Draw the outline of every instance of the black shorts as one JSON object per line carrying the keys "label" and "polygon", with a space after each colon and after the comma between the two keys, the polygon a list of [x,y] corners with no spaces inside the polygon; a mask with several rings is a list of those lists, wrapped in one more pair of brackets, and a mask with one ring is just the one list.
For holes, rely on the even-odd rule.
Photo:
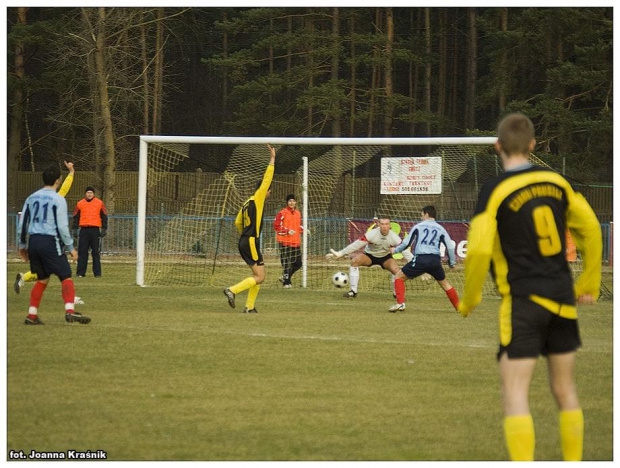
{"label": "black shorts", "polygon": [[442,281],[447,277],[441,263],[441,259],[438,255],[428,254],[421,254],[414,257],[412,261],[406,264],[401,270],[410,280],[426,273],[430,274],[435,280]]}
{"label": "black shorts", "polygon": [[389,254],[383,257],[376,257],[365,252],[363,254],[368,257],[371,261],[371,266],[377,265],[383,267],[381,268],[385,269],[384,264],[387,261],[392,258],[393,258],[391,254]]}
{"label": "black shorts", "polygon": [[239,240],[238,247],[241,256],[244,261],[249,265],[264,265],[263,257],[260,248],[260,242],[259,238],[245,236],[241,236]]}
{"label": "black shorts", "polygon": [[39,280],[44,280],[48,278],[53,274],[57,275],[61,281],[71,277],[71,268],[65,253],[59,254],[59,246],[55,237],[47,235],[30,235],[28,242],[28,252],[31,272],[36,273]]}
{"label": "black shorts", "polygon": [[[506,335],[510,342],[503,344],[501,340],[497,357],[500,358],[503,353],[507,352],[509,358],[525,358],[538,357],[539,355],[558,354],[574,351],[581,346],[580,334],[577,320],[564,318],[552,313],[546,309],[524,297],[512,297],[512,300],[504,299],[500,316],[500,337]],[[504,306],[508,310],[503,310]]]}

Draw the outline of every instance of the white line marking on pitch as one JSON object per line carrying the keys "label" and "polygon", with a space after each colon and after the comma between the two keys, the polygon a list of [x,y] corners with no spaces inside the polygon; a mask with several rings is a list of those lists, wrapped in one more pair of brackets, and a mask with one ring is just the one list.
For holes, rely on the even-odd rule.
{"label": "white line marking on pitch", "polygon": [[[279,334],[256,332],[246,332],[219,330],[207,330],[185,329],[129,325],[128,326],[107,324],[98,326],[109,328],[126,329],[135,329],[149,331],[166,331],[183,333],[192,332],[225,335],[231,335],[251,337],[273,339],[305,340],[353,342],[381,344],[389,344],[425,346],[445,346],[446,342],[429,342],[397,340],[388,340],[350,336],[302,335]],[[478,343],[461,344],[455,343],[450,343],[451,346],[457,346],[469,348],[492,348],[496,346]]]}

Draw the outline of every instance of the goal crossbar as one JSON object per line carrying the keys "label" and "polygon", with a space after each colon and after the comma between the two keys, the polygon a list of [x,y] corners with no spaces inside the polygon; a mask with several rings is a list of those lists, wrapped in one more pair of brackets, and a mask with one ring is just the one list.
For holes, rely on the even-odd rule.
{"label": "goal crossbar", "polygon": [[140,140],[149,143],[226,144],[264,144],[287,145],[327,145],[331,146],[346,145],[382,145],[413,146],[436,145],[493,145],[496,141],[497,137],[409,137],[387,138],[383,137],[369,138],[362,138],[348,137],[344,138],[324,137],[226,137],[204,136],[177,136],[141,135]]}

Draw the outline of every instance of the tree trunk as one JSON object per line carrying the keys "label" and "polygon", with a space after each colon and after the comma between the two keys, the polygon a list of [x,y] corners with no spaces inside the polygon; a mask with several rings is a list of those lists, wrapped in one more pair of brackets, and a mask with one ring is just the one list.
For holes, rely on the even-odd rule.
{"label": "tree trunk", "polygon": [[[408,80],[409,88],[409,115],[411,119],[410,126],[410,132],[411,136],[416,136],[416,120],[413,116],[417,110],[418,82],[419,67],[417,61],[410,60],[408,73],[409,81]],[[416,19],[414,16],[414,9],[410,9],[410,31],[416,31]]]}
{"label": "tree trunk", "polygon": [[[428,117],[432,113],[431,97],[432,64],[429,58],[431,56],[432,50],[431,21],[430,8],[424,8],[425,18],[425,48],[427,60],[424,72],[424,107]],[[425,126],[426,127],[425,136],[431,136],[431,123],[428,119]]]}
{"label": "tree trunk", "polygon": [[[367,137],[373,137],[374,121],[376,110],[376,100],[375,96],[379,87],[379,66],[378,64],[380,52],[378,46],[373,46],[373,55],[371,71],[371,76],[370,91],[368,111],[368,124]],[[374,33],[378,35],[381,33],[381,23],[382,15],[381,8],[376,8],[375,13],[375,29]]]}
{"label": "tree trunk", "polygon": [[[507,103],[508,73],[507,67],[508,65],[508,52],[504,47],[500,60],[500,74],[499,78],[500,80],[498,98],[498,105],[500,113],[503,113]],[[505,34],[508,30],[508,8],[502,7],[500,13],[501,31]]]}
{"label": "tree trunk", "polygon": [[349,136],[354,138],[355,134],[356,99],[357,82],[356,71],[357,69],[356,64],[355,17],[355,13],[353,10],[351,13],[349,25],[350,37],[350,54],[351,58],[350,75],[350,83],[351,89],[349,99],[350,97],[349,126]]}
{"label": "tree trunk", "polygon": [[[332,20],[332,46],[333,50],[331,62],[331,79],[334,91],[339,96],[338,86],[340,57],[340,15],[339,8],[335,7],[332,11],[333,15]],[[338,96],[332,103],[332,137],[342,137],[341,124],[341,119],[340,100]]]}
{"label": "tree trunk", "polygon": [[[14,74],[18,82],[14,90],[11,101],[9,131],[8,139],[7,170],[8,180],[15,180],[16,173],[20,168],[21,144],[23,127],[24,111],[24,92],[25,62],[25,45],[23,41],[17,41],[14,50],[15,55],[14,60]],[[17,211],[21,207],[17,206],[16,191],[16,184],[8,183],[8,205],[9,211]],[[28,8],[20,7],[17,10],[17,24],[26,24]]]}
{"label": "tree trunk", "polygon": [[103,181],[102,159],[104,158],[104,150],[102,140],[103,131],[102,122],[101,100],[99,95],[100,91],[98,84],[98,75],[96,59],[97,37],[97,31],[91,20],[90,16],[92,9],[82,8],[81,12],[84,24],[88,28],[89,32],[88,36],[93,38],[94,42],[89,50],[87,50],[87,72],[92,109],[93,153],[95,172],[97,178],[97,184]]}
{"label": "tree trunk", "polygon": [[446,115],[446,100],[447,78],[447,65],[448,57],[447,34],[447,9],[442,8],[439,13],[439,44],[437,92],[437,116],[441,119]]}
{"label": "tree trunk", "polygon": [[[272,43],[270,40],[269,49],[269,61],[268,63],[269,69],[268,73],[271,78],[274,74],[274,48]],[[271,115],[273,102],[273,94],[270,86],[268,94],[269,110],[269,115]],[[273,37],[274,33],[274,22],[273,18],[270,18],[269,23],[269,29],[270,37]]]}
{"label": "tree trunk", "polygon": [[140,42],[141,48],[142,70],[142,80],[143,94],[142,98],[143,106],[143,134],[148,134],[150,125],[149,124],[150,93],[149,80],[149,63],[148,58],[146,32],[144,11],[142,11],[140,25]]}
{"label": "tree trunk", "polygon": [[[292,61],[292,57],[293,51],[291,45],[293,34],[293,20],[292,16],[287,16],[287,34],[288,38],[287,42],[286,63],[286,75],[291,78]],[[287,92],[287,98],[290,103],[293,98],[292,88],[289,88]]]}
{"label": "tree trunk", "polygon": [[[229,114],[228,109],[228,71],[226,67],[223,72],[222,83],[222,92],[223,112],[224,120],[227,119]],[[222,52],[224,60],[228,59],[229,53],[228,32],[224,29],[222,40]],[[222,21],[224,25],[228,20],[226,10],[222,14]]]}
{"label": "tree trunk", "polygon": [[467,64],[465,112],[465,127],[471,129],[475,129],[475,110],[476,90],[477,68],[477,39],[476,16],[476,12],[475,8],[467,8],[468,35],[468,39],[467,43],[468,47],[467,60]]}
{"label": "tree trunk", "polygon": [[386,8],[386,38],[385,61],[384,80],[385,78],[385,111],[383,135],[385,137],[392,137],[392,132],[394,107],[393,98],[394,100],[393,79],[393,54],[394,32],[394,23],[393,8]]}
{"label": "tree trunk", "polygon": [[115,153],[114,138],[110,108],[107,78],[108,73],[106,63],[105,28],[106,9],[99,6],[96,36],[95,62],[96,70],[96,80],[101,114],[100,118],[102,129],[102,137],[104,164],[104,183],[103,192],[107,209],[109,214],[114,214],[115,180]]}
{"label": "tree trunk", "polygon": [[163,99],[162,95],[163,83],[163,30],[163,25],[164,9],[159,7],[156,11],[156,40],[155,51],[153,89],[153,116],[152,121],[153,129],[152,133],[157,134],[161,132],[161,112]]}
{"label": "tree trunk", "polygon": [[[314,86],[314,52],[313,48],[314,34],[314,20],[311,16],[307,20],[307,26],[309,39],[307,45],[307,65],[309,74],[308,83],[308,89],[312,89]],[[313,106],[309,104],[307,111],[307,131],[310,136],[313,131]]]}
{"label": "tree trunk", "polygon": [[460,69],[459,64],[460,50],[459,29],[457,22],[457,18],[453,18],[452,21],[453,26],[452,31],[452,49],[453,53],[452,57],[450,97],[449,101],[450,103],[450,111],[449,115],[452,120],[459,123],[462,120],[458,117],[462,115],[459,108],[459,86],[458,88]]}

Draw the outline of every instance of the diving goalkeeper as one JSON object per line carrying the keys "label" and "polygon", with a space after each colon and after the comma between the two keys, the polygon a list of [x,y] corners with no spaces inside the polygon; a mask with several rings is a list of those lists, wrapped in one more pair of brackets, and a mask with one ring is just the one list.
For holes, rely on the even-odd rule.
{"label": "diving goalkeeper", "polygon": [[[339,251],[332,250],[325,256],[329,259],[340,258],[364,248],[364,251],[352,257],[349,270],[350,286],[350,290],[343,295],[347,298],[356,298],[358,293],[359,273],[359,267],[370,267],[377,265],[395,275],[400,271],[400,267],[392,256],[391,249],[401,244],[402,240],[391,228],[390,218],[386,217],[382,217],[378,219],[378,227],[370,230],[360,238]],[[405,258],[410,259],[408,252],[404,252]]]}

